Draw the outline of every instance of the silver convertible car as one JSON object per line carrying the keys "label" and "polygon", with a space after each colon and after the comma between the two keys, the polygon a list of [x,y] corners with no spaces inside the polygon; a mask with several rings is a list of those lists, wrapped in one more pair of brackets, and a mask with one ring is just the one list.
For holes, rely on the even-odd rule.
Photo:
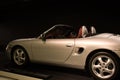
{"label": "silver convertible car", "polygon": [[81,26],[79,30],[75,31],[71,26],[62,24],[57,24],[59,25],[55,25],[41,34],[41,35],[36,38],[20,39],[14,40],[10,42],[9,43],[6,48],[7,53],[11,61],[12,62],[18,66],[24,66],[29,62],[36,62],[50,64],[60,66],[69,67],[73,68],[84,69],[90,72],[90,73],[93,77],[94,78],[98,80],[110,80],[114,79],[118,76],[119,72],[120,50],[120,35],[116,34],[108,33],[104,33],[98,34],[97,35],[96,30],[92,25],[89,30],[85,27],[87,26]]}

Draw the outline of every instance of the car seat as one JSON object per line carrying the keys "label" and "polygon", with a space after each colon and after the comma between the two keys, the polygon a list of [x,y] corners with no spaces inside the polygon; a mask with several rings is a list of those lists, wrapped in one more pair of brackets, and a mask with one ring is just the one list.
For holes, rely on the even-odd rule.
{"label": "car seat", "polygon": [[88,31],[86,27],[87,26],[84,26],[80,27],[77,37],[78,38],[83,38],[87,36],[88,35]]}

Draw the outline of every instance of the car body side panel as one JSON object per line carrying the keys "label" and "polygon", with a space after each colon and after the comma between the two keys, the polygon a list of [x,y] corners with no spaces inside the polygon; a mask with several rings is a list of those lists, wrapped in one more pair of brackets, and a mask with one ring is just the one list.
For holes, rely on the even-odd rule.
{"label": "car body side panel", "polygon": [[[13,45],[10,47],[16,46],[14,45],[19,45],[25,48],[31,61],[36,62],[34,61],[39,62],[50,63],[51,65],[51,63],[63,66],[71,67],[75,68],[84,69],[85,67],[86,60],[89,54],[90,53],[95,50],[101,49],[105,49],[110,50],[114,52],[118,55],[119,58],[120,56],[120,47],[119,47],[120,45],[119,40],[110,39],[104,38],[86,37],[88,38],[84,38],[68,39],[54,39],[56,40],[47,39],[45,42],[40,39],[35,38],[35,39],[18,40],[16,41],[11,42],[9,45]],[[84,48],[83,52],[79,53],[79,48]],[[7,51],[9,51],[8,49]]]}
{"label": "car body side panel", "polygon": [[38,39],[32,42],[33,61],[34,60],[35,61],[42,62],[57,63],[64,63],[66,59],[70,56],[74,46],[74,39],[46,39],[46,41],[40,40],[42,39]]}
{"label": "car body side panel", "polygon": [[8,54],[8,57],[11,58],[11,49],[12,51],[13,47],[18,46],[20,46],[24,48],[28,54],[28,55],[30,59],[31,60],[33,56],[32,54],[31,43],[34,39],[33,38],[31,40],[31,38],[23,41],[21,38],[18,42],[18,40],[15,40],[10,43],[9,44],[8,46],[10,47],[6,50]]}
{"label": "car body side panel", "polygon": [[[118,43],[112,40],[106,39],[92,38],[80,38],[82,39],[78,38],[80,39],[77,38],[75,41],[75,47],[72,54],[69,59],[64,63],[72,66],[70,67],[76,67],[77,68],[84,69],[85,67],[85,65],[87,57],[89,54],[90,53],[95,50],[99,49],[103,49],[110,50],[114,52],[119,56],[120,56],[120,51],[117,51],[115,50],[119,48],[119,44],[117,47],[116,43],[117,45]],[[78,49],[82,47],[83,48],[84,48],[83,52],[81,53],[79,53]]]}

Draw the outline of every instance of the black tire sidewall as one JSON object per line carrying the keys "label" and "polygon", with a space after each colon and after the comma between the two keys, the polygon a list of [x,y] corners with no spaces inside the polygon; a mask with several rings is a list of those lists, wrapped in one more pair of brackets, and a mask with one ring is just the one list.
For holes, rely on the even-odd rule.
{"label": "black tire sidewall", "polygon": [[[92,75],[95,80],[115,80],[116,77],[118,77],[119,67],[118,59],[111,54],[107,52],[97,52],[99,53],[95,53],[90,59],[89,64],[88,68],[89,66],[89,71],[91,75]],[[95,58],[98,56],[101,56],[99,55],[104,55],[110,57],[113,61],[115,65],[115,72],[113,76],[112,76],[108,79],[102,79],[96,76],[92,70],[92,62],[94,59]]]}

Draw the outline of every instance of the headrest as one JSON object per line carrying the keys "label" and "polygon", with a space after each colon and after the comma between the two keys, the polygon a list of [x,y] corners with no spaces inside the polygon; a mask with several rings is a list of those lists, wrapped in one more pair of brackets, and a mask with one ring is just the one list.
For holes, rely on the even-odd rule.
{"label": "headrest", "polygon": [[91,26],[91,32],[92,36],[94,34],[96,34],[96,30],[94,26]]}
{"label": "headrest", "polygon": [[83,38],[87,36],[88,35],[88,31],[86,27],[87,26],[82,26],[82,36]]}

